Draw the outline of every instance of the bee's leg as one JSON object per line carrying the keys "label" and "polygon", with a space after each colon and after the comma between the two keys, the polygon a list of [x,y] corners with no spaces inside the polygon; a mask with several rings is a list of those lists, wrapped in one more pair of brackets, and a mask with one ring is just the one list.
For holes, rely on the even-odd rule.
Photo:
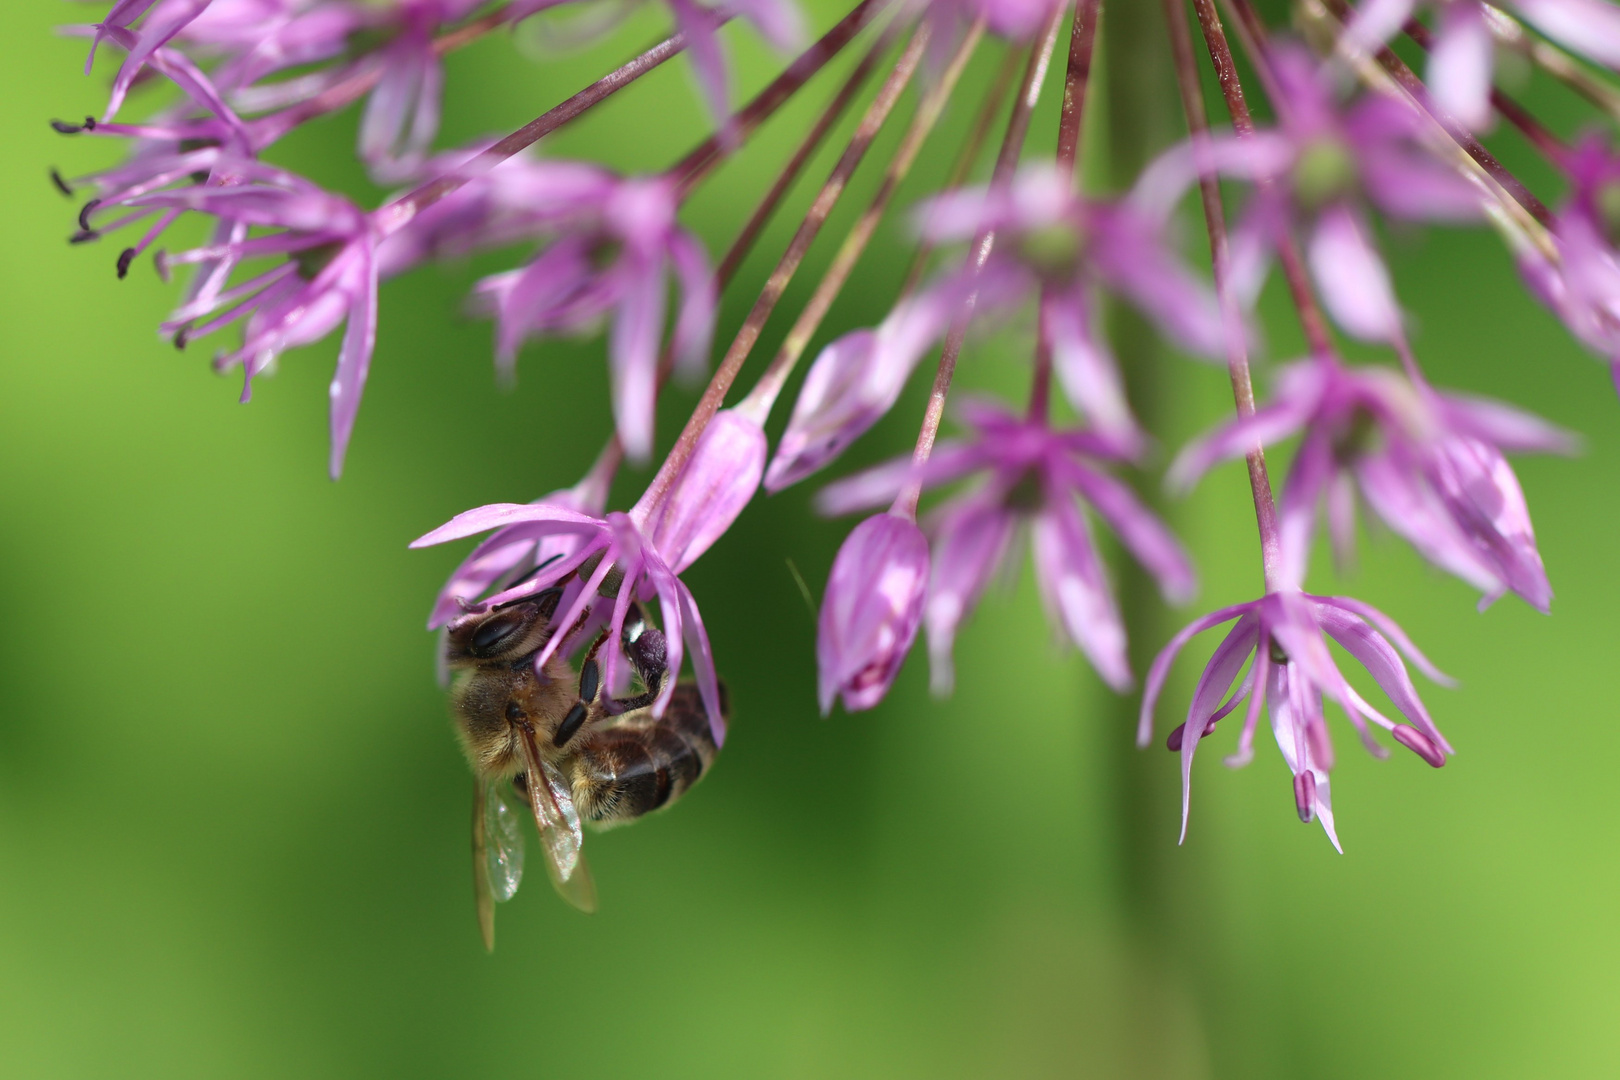
{"label": "bee's leg", "polygon": [[667,672],[667,654],[665,637],[660,630],[648,623],[638,605],[631,602],[621,635],[622,649],[646,688],[644,693],[630,697],[612,699],[612,709],[622,712],[645,707],[656,700]]}
{"label": "bee's leg", "polygon": [[581,667],[578,692],[578,698],[552,735],[553,746],[562,747],[583,727],[595,702],[601,685],[600,666],[596,656],[609,636],[605,630],[591,646]]}

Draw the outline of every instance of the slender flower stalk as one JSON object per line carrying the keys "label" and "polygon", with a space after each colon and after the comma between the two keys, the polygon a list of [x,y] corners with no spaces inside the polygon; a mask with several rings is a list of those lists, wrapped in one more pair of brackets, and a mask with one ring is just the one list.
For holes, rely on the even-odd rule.
{"label": "slender flower stalk", "polygon": [[[888,0],[863,0],[848,15],[805,51],[745,107],[670,170],[683,197],[830,61],[863,29],[885,9]],[[878,37],[886,48],[898,26],[891,25],[890,29]]]}
{"label": "slender flower stalk", "polygon": [[731,280],[776,209],[835,126],[839,123],[866,83],[884,50],[874,46],[862,56],[833,97],[817,117],[741,229],[735,241],[717,266],[716,279],[723,284]]}
{"label": "slender flower stalk", "polygon": [[[1060,175],[1071,177],[1076,189],[1080,187],[1079,158],[1087,91],[1089,84],[1098,18],[1102,0],[1078,0],[1074,7],[1054,163]],[[1043,283],[1039,301],[1040,307],[1028,414],[1031,420],[1045,419],[1048,414],[1053,360],[1050,326],[1058,314],[1051,284]]]}
{"label": "slender flower stalk", "polygon": [[719,408],[768,319],[861,161],[917,68],[928,43],[932,25],[926,21],[918,26],[887,80],[882,85],[855,132],[738,331],[682,432],[648,489],[647,499],[658,501],[683,466],[708,422]]}
{"label": "slender flower stalk", "polygon": [[[1240,137],[1254,137],[1256,130],[1234,59],[1214,0],[1193,0],[1203,37],[1214,66],[1231,122]],[[1326,320],[1317,304],[1304,264],[1292,237],[1286,237],[1279,247],[1278,254],[1291,297],[1313,353],[1324,356],[1333,350]]]}
{"label": "slender flower stalk", "polygon": [[398,230],[424,209],[519,153],[680,53],[686,45],[683,35],[678,34],[654,46],[500,140],[450,174],[428,181],[381,208],[377,213],[379,227],[385,235]]}
{"label": "slender flower stalk", "polygon": [[[1020,54],[1016,49],[1008,48],[978,112],[947,177],[941,186],[943,191],[961,186],[977,163],[1019,69]],[[925,237],[918,244],[904,281],[897,293],[897,298],[902,299],[912,294],[926,272],[936,246]]]}
{"label": "slender flower stalk", "polygon": [[[1003,140],[990,183],[992,189],[1004,188],[1009,184],[1021,153],[1062,23],[1063,7],[1055,5],[1045,24],[1037,35]],[[913,453],[913,464],[919,468],[926,463],[937,435],[957,363],[976,304],[976,295],[969,294],[947,335]],[[981,272],[994,247],[996,232],[988,228],[976,238],[970,247],[970,273]],[[922,484],[915,479],[898,493],[892,511],[914,518]]]}
{"label": "slender flower stalk", "polygon": [[867,247],[900,184],[904,180],[928,136],[933,129],[983,33],[984,23],[980,18],[969,27],[957,49],[932,87],[925,93],[869,205],[853,225],[776,354],[746,399],[746,407],[762,416],[769,414],[783,386]]}
{"label": "slender flower stalk", "polygon": [[[1185,118],[1196,147],[1207,135],[1209,130],[1199,76],[1181,0],[1164,0],[1165,16]],[[1209,170],[1200,167],[1198,185],[1211,255],[1214,285],[1229,328],[1238,326],[1238,307],[1232,294],[1230,247],[1226,230],[1225,214],[1219,184]],[[1260,539],[1264,580],[1268,591],[1276,585],[1279,571],[1280,547],[1276,510],[1263,447],[1257,442],[1244,453]],[[1236,412],[1240,419],[1252,418],[1257,408],[1247,352],[1242,336],[1229,330],[1227,364]],[[1223,86],[1229,73],[1233,85],[1228,97],[1229,105],[1235,100],[1232,119],[1240,125],[1248,121],[1235,71],[1222,72]],[[1212,56],[1230,60],[1230,55],[1211,43]],[[1216,58],[1218,71],[1222,61]]]}

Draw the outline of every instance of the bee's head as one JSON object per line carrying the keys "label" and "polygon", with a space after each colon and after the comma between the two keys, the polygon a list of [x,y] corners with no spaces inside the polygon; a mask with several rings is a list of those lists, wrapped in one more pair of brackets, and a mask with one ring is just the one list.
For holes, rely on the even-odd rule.
{"label": "bee's head", "polygon": [[447,627],[446,658],[451,668],[461,668],[482,663],[514,660],[540,648],[550,636],[550,621],[561,597],[561,588],[554,587],[482,612],[473,612],[454,621]]}

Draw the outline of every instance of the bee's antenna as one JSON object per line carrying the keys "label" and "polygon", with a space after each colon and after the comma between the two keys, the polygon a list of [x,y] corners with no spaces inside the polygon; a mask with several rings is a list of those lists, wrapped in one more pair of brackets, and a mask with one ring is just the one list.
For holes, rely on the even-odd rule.
{"label": "bee's antenna", "polygon": [[516,578],[505,586],[502,591],[515,587],[533,578],[550,565],[563,557],[563,553],[559,552],[541,562],[524,574]]}

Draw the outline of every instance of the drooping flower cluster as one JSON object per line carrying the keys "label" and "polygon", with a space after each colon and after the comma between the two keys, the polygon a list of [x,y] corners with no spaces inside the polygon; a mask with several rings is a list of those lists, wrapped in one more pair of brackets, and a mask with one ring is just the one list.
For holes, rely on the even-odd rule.
{"label": "drooping flower cluster", "polygon": [[[185,301],[162,327],[180,345],[244,319],[242,346],[219,353],[215,367],[243,367],[250,382],[286,348],[319,340],[347,320],[348,330],[332,385],[332,473],[339,475],[375,344],[377,281],[431,258],[526,240],[546,243],[532,265],[481,284],[476,303],[499,320],[497,363],[509,374],[522,338],[535,333],[581,330],[614,311],[615,413],[625,445],[638,460],[649,453],[659,337],[663,330],[666,273],[673,272],[683,284],[676,350],[689,369],[702,363],[712,318],[713,288],[701,246],[676,225],[674,178],[622,178],[595,166],[511,157],[569,116],[565,114],[517,145],[487,144],[429,159],[439,120],[443,51],[533,14],[546,5],[510,3],[469,22],[479,0],[400,0],[377,6],[288,0],[268,5],[252,0],[126,0],[86,32],[95,48],[109,42],[126,50],[103,120],[56,124],[58,131],[130,139],[132,155],[122,166],[57,184],[69,193],[86,186],[97,194],[79,213],[78,243],[140,223],[148,227],[117,259],[120,278],[187,210],[215,221],[210,243],[175,255],[156,248],[160,273],[188,263],[197,267]],[[260,155],[295,127],[368,95],[358,148],[373,177],[386,183],[432,179],[371,213],[297,175],[260,162]],[[723,84],[724,59],[712,34],[725,16],[682,2],[676,10],[684,31],[577,96],[592,104],[684,49],[701,42],[699,62],[711,91]],[[181,100],[140,125],[112,122],[144,71],[164,76],[181,91]],[[780,42],[797,34],[793,11],[765,2],[749,6],[750,17]],[[243,263],[280,258],[280,264],[240,277]],[[356,58],[352,43],[367,37],[381,43]]]}
{"label": "drooping flower cluster", "polygon": [[[104,115],[57,130],[128,143],[122,164],[56,183],[68,195],[85,192],[74,243],[127,231],[117,276],[149,253],[162,274],[189,266],[190,283],[163,329],[182,348],[236,324],[241,340],[218,350],[214,367],[244,371],[244,396],[285,350],[345,329],[331,392],[331,472],[340,472],[376,347],[380,283],[430,261],[521,245],[527,261],[478,283],[469,305],[493,319],[497,373],[510,380],[527,340],[606,329],[614,431],[589,475],[537,501],[475,508],[417,541],[427,545],[488,533],[445,584],[429,625],[557,590],[557,626],[534,663],[619,641],[633,607],[657,601],[674,673],[689,658],[711,721],[721,723],[720,693],[705,627],[681,574],[727,531],[761,487],[776,493],[818,473],[894,410],[931,354],[939,357],[913,453],[830,485],[817,499],[824,512],[878,511],[853,528],[831,567],[817,628],[820,708],[871,709],[884,699],[925,627],[936,692],[950,692],[957,634],[1028,532],[1035,578],[1054,627],[1116,691],[1132,686],[1128,631],[1092,526],[1101,520],[1173,603],[1191,600],[1196,574],[1179,541],[1129,481],[1158,434],[1139,420],[1128,390],[1134,358],[1110,340],[1109,306],[1131,306],[1181,353],[1228,365],[1239,415],[1177,456],[1168,481],[1183,491],[1221,460],[1247,459],[1265,573],[1260,598],[1198,618],[1169,644],[1148,673],[1139,733],[1145,743],[1174,659],[1195,633],[1232,623],[1195,685],[1185,722],[1169,734],[1189,789],[1194,750],[1227,714],[1246,708],[1235,764],[1248,761],[1263,707],[1291,775],[1298,812],[1338,841],[1329,792],[1333,750],[1323,705],[1331,701],[1376,754],[1375,726],[1436,767],[1451,753],[1408,676],[1406,661],[1445,681],[1388,617],[1355,599],[1306,592],[1320,512],[1342,565],[1354,551],[1360,502],[1424,558],[1480,590],[1482,606],[1510,592],[1544,612],[1553,598],[1523,490],[1505,454],[1572,450],[1572,436],[1518,409],[1429,385],[1378,241],[1381,222],[1496,226],[1532,293],[1620,375],[1620,161],[1601,132],[1569,145],[1492,86],[1495,52],[1510,48],[1597,100],[1620,69],[1620,7],[1608,0],[1325,1],[1302,11],[1305,44],[1271,34],[1249,0],[1228,0],[1248,56],[1240,69],[1212,4],[1169,26],[1184,101],[1202,102],[1193,29],[1220,70],[1229,131],[1189,104],[1187,139],[1167,148],[1122,195],[1085,192],[1076,177],[1100,0],[860,1],[734,113],[718,30],[736,15],[781,49],[802,40],[799,14],[784,0],[713,5],[667,0],[677,32],[506,137],[448,150],[436,146],[447,52],[560,5],[559,0],[117,0],[101,21],[76,29],[93,54],[121,51]],[[772,407],[846,281],[976,53],[998,49],[1013,63],[969,127],[950,180],[920,200],[911,218],[917,266],[875,327],[836,327],[813,358],[774,450],[765,434]],[[655,404],[670,374],[707,369],[717,303],[772,215],[887,57],[891,66],[652,482],[628,512],[609,509],[620,461],[656,461]],[[529,151],[537,141],[685,51],[716,123],[690,154],[661,172],[635,176]],[[685,201],[752,133],[857,41],[863,50],[720,260],[681,221]],[[873,148],[892,147],[883,180],[753,392],[728,409],[727,393],[856,170]],[[357,155],[375,182],[404,188],[364,206],[266,160],[287,132],[361,100]],[[991,319],[1030,328],[1029,399],[1022,409],[983,399],[956,406],[968,437],[935,443],[956,371],[975,330]],[[1308,356],[1277,371],[1257,405],[1248,360],[1263,344],[1254,305],[1277,268],[1307,332]],[[1544,203],[1484,148],[1498,115],[1526,133],[1569,188]],[[1070,34],[1055,155],[1048,156],[1029,128],[1065,30]],[[1201,193],[1214,280],[1206,283],[1178,228],[1194,188]],[[1404,719],[1394,722],[1355,688],[1328,643],[1348,654]],[[209,223],[203,243],[167,251],[164,238],[187,213]],[[1277,501],[1262,451],[1298,436]],[[989,180],[972,180],[984,133],[1007,117]],[[1429,53],[1426,85],[1387,45],[1403,34]],[[877,138],[912,84],[919,104],[899,140]],[[1334,333],[1389,352],[1389,363],[1349,364]],[[174,94],[138,123],[123,118],[156,82]],[[602,675],[610,686],[628,681],[625,655],[608,645]],[[1248,103],[1260,88],[1276,121],[1257,123]]]}

